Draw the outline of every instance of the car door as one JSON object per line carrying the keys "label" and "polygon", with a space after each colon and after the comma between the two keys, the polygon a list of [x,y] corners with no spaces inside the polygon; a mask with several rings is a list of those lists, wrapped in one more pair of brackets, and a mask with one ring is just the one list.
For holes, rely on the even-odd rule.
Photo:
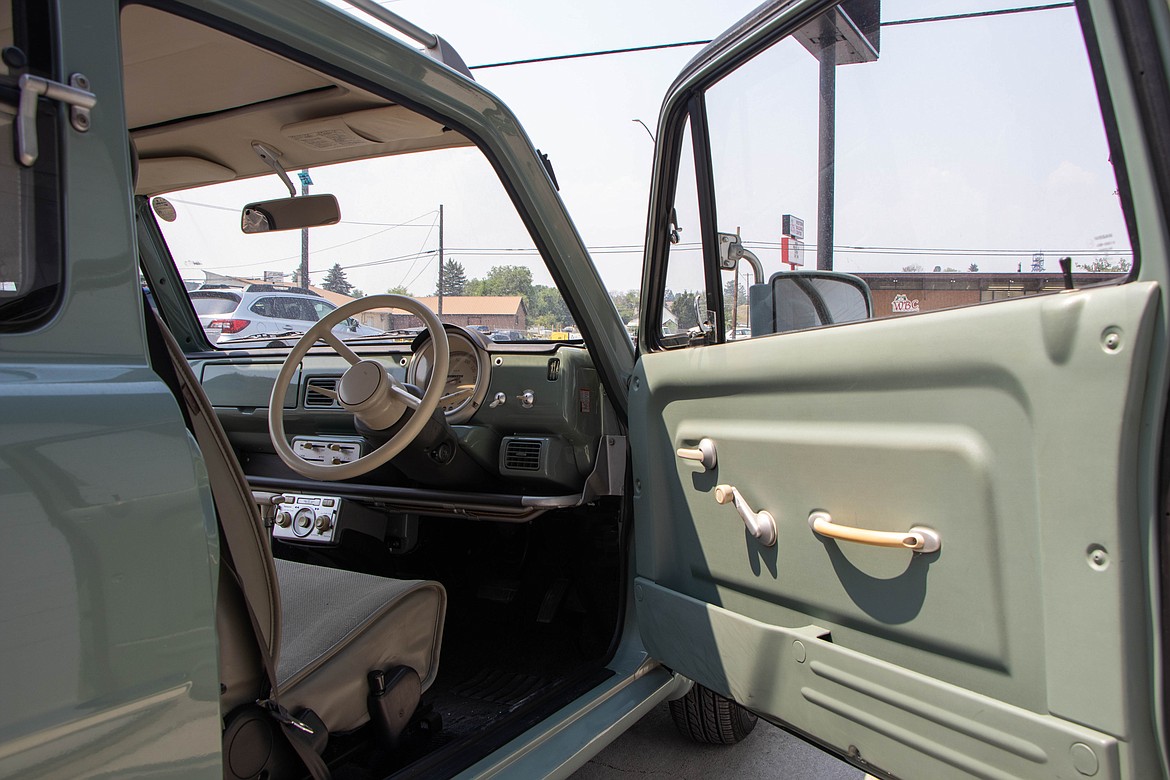
{"label": "car door", "polygon": [[[1150,41],[1168,32],[1163,22],[1105,3],[915,15],[891,4],[779,3],[759,10],[693,60],[669,91],[660,120],[640,318],[639,357],[629,390],[635,517],[637,622],[648,650],[669,667],[884,777],[1166,777],[1162,723],[1162,423],[1166,392],[1166,181],[1159,154],[1165,143],[1166,70]],[[865,321],[825,317],[780,333],[781,312],[814,267],[831,283],[869,292]],[[753,337],[729,339],[746,322]]]}
{"label": "car door", "polygon": [[109,3],[0,0],[0,295],[0,494],[3,498],[0,581],[5,597],[0,604],[0,777],[30,778],[162,775],[220,777],[220,735],[214,581],[218,550],[206,470],[190,438],[174,395],[153,368],[144,326],[145,305],[131,227],[129,146],[122,114],[116,15]]}

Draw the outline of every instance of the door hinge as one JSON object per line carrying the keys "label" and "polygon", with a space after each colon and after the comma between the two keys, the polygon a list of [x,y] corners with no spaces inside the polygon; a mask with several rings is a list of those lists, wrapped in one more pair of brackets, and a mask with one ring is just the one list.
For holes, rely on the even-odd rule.
{"label": "door hinge", "polygon": [[71,126],[78,132],[85,133],[91,126],[90,110],[96,105],[96,97],[89,89],[89,81],[83,74],[76,73],[71,76],[69,85],[28,74],[22,75],[19,80],[20,97],[16,126],[19,163],[27,167],[34,165],[39,155],[36,121],[38,97],[43,96],[69,105]]}

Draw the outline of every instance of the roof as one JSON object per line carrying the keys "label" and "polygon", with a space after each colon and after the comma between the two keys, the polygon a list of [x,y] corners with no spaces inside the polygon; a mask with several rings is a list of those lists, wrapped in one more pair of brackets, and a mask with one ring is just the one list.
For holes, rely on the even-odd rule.
{"label": "roof", "polygon": [[338,307],[356,300],[355,298],[328,290],[311,284],[308,289]]}
{"label": "roof", "polygon": [[[516,315],[524,304],[521,295],[513,296],[443,296],[443,315]],[[438,301],[436,296],[421,297],[417,299],[433,311],[438,311]]]}

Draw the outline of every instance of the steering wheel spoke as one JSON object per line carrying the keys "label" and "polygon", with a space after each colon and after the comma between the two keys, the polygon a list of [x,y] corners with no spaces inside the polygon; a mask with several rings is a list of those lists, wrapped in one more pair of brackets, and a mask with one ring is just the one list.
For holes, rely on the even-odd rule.
{"label": "steering wheel spoke", "polygon": [[351,366],[357,364],[362,359],[330,329],[325,331],[318,336],[320,340],[325,341],[330,347],[347,361]]}
{"label": "steering wheel spoke", "polygon": [[[411,409],[416,411],[420,408],[421,400],[404,387],[397,383],[393,383],[390,387],[390,391],[403,403]],[[443,400],[440,397],[440,402]]]}

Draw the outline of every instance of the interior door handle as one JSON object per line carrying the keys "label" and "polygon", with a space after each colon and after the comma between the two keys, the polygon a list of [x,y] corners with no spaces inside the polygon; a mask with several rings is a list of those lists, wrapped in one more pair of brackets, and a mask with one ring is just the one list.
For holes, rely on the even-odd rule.
{"label": "interior door handle", "polygon": [[777,528],[775,519],[770,513],[764,510],[756,512],[751,508],[738,490],[730,485],[718,485],[715,489],[714,497],[717,503],[722,504],[733,502],[750,533],[764,546],[770,547],[776,544],[777,538]]}
{"label": "interior door handle", "polygon": [[855,542],[875,546],[908,549],[918,553],[930,553],[938,551],[941,546],[941,537],[935,530],[915,525],[907,532],[886,532],[841,525],[834,522],[829,513],[822,511],[814,511],[809,516],[809,524],[814,533],[837,540]]}
{"label": "interior door handle", "polygon": [[699,442],[697,448],[677,448],[676,453],[677,457],[681,459],[695,461],[701,464],[704,470],[710,470],[715,468],[717,462],[717,458],[715,444],[711,439],[703,437]]}

